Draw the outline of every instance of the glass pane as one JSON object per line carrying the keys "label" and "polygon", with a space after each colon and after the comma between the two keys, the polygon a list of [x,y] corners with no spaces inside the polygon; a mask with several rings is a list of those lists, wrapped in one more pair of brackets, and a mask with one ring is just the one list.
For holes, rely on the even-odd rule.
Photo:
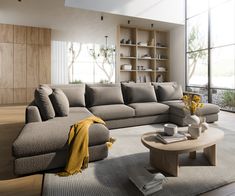
{"label": "glass pane", "polygon": [[209,4],[210,8],[212,8],[220,4],[225,2],[226,1],[228,0],[209,0]]}
{"label": "glass pane", "polygon": [[212,87],[227,88],[235,88],[235,46],[227,46],[229,47],[225,47],[213,49],[211,51],[211,77]]}
{"label": "glass pane", "polygon": [[206,86],[208,83],[208,54],[207,50],[203,50],[201,51],[188,53],[187,56],[187,66],[188,64],[187,73],[188,85],[202,86]]}
{"label": "glass pane", "polygon": [[70,83],[76,83],[80,82],[93,83],[104,82],[109,83],[115,81],[115,49],[114,45],[105,47],[101,45],[95,44],[85,44],[74,42],[70,42],[68,52],[69,50],[68,56],[70,61],[69,68]]}
{"label": "glass pane", "polygon": [[221,108],[232,111],[235,111],[235,90],[225,90],[213,89],[212,92],[212,103],[219,105]]}
{"label": "glass pane", "polygon": [[217,46],[235,43],[235,1],[231,0],[221,5],[216,7],[211,10],[211,46]]}
{"label": "glass pane", "polygon": [[208,16],[207,14],[204,14],[197,16],[188,20],[187,23],[187,43],[188,51],[193,51],[201,49],[204,49],[208,47]]}
{"label": "glass pane", "polygon": [[201,102],[204,103],[208,103],[208,90],[205,88],[190,87],[189,86],[185,89],[190,92],[194,92],[199,94],[203,97],[202,98]]}
{"label": "glass pane", "polygon": [[202,12],[207,10],[208,8],[208,0],[187,0],[187,18],[191,17]]}

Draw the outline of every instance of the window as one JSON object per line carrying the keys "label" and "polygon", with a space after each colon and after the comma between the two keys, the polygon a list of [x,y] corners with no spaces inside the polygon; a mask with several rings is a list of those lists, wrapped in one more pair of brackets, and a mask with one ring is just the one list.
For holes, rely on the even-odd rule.
{"label": "window", "polygon": [[[87,44],[76,42],[58,42],[61,44],[53,44],[56,42],[52,42],[52,51],[60,51],[63,47],[63,53],[52,53],[52,59],[66,59],[62,66],[58,66],[58,61],[52,61],[52,70],[61,70],[52,73],[52,83],[56,84],[60,83],[67,81],[67,83],[106,83],[115,82],[115,50],[114,46],[104,46],[97,44]],[[60,77],[67,77],[61,82],[60,81]]]}
{"label": "window", "polygon": [[186,20],[185,20],[187,40],[186,53],[187,60],[186,61],[186,89],[193,91],[200,92],[203,94],[203,99],[209,102],[216,103],[226,110],[235,111],[235,105],[234,101],[235,95],[235,0],[186,0]]}

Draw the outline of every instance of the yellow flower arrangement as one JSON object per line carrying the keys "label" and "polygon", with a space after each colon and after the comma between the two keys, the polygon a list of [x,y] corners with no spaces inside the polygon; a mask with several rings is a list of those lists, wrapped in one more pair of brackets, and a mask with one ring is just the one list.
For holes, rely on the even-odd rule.
{"label": "yellow flower arrangement", "polygon": [[203,107],[203,103],[200,103],[201,99],[200,96],[196,95],[192,95],[188,94],[189,95],[184,95],[182,99],[185,105],[185,108],[190,111],[191,115],[194,115],[196,112],[198,108],[202,108]]}

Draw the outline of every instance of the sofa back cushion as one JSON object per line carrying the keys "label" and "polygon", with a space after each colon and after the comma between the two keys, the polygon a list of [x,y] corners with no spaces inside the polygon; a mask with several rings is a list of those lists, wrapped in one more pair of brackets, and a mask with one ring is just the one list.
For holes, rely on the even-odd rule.
{"label": "sofa back cushion", "polygon": [[61,89],[56,88],[52,90],[54,91],[53,92],[50,96],[51,101],[56,114],[56,116],[61,116],[59,117],[68,116],[69,112],[69,102],[65,94],[64,93]]}
{"label": "sofa back cushion", "polygon": [[118,104],[122,104],[124,103],[122,94],[121,90],[121,86],[120,85],[118,86],[90,86],[87,88],[88,92],[86,92],[90,95],[88,95],[89,101],[89,107],[94,106],[103,105]]}
{"label": "sofa back cushion", "polygon": [[129,92],[129,87],[138,87],[142,86],[144,87],[148,86],[151,86],[151,83],[138,83],[132,82],[124,83],[126,82],[122,83],[121,84],[123,97],[124,101],[126,104],[130,103],[129,99],[129,95],[130,97],[128,90]]}
{"label": "sofa back cushion", "polygon": [[34,95],[35,97],[35,103],[39,110],[42,120],[46,120],[51,119],[55,117],[55,112],[52,104],[49,97],[52,93],[53,92],[51,88],[49,86],[45,85],[40,85],[35,91]]}
{"label": "sofa back cushion", "polygon": [[183,95],[182,87],[176,83],[174,82],[167,82],[165,83],[153,83],[157,97],[159,101],[164,101],[177,100],[182,99]]}
{"label": "sofa back cushion", "polygon": [[67,85],[53,85],[50,87],[54,88],[58,88],[62,90],[68,99],[70,108],[71,107],[84,107],[86,106],[85,101],[85,84],[71,84]]}
{"label": "sofa back cushion", "polygon": [[154,88],[152,85],[148,84],[140,84],[136,83],[135,85],[123,85],[124,90],[123,91],[124,95],[125,93],[126,100],[125,98],[126,103],[130,104],[131,103],[136,103],[151,102],[155,102],[157,101],[155,93]]}

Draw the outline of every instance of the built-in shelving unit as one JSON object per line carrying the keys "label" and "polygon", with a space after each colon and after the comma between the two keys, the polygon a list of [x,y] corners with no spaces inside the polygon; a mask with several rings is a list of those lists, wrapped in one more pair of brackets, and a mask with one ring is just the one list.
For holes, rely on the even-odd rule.
{"label": "built-in shelving unit", "polygon": [[169,72],[168,65],[168,51],[169,43],[168,32],[159,31],[155,29],[145,29],[136,27],[124,26],[118,26],[117,39],[117,58],[118,80],[121,82],[129,81],[140,82],[168,81],[168,76]]}

